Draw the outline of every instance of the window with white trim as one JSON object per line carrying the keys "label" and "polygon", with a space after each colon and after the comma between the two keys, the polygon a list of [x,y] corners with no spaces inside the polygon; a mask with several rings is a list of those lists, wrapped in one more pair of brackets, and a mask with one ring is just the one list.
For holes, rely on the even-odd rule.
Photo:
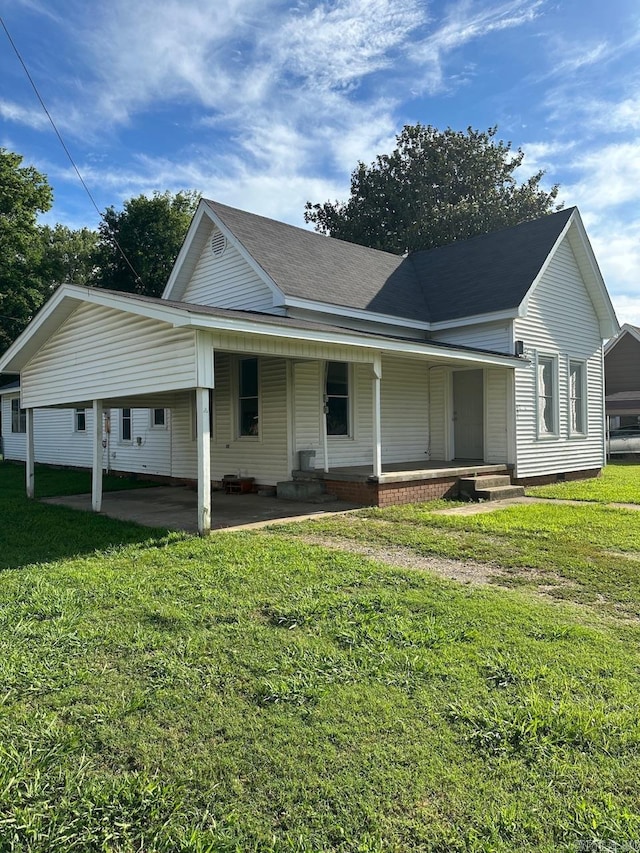
{"label": "window with white trim", "polygon": [[11,399],[11,433],[26,433],[26,409],[20,408],[20,399],[17,397]]}
{"label": "window with white trim", "polygon": [[558,399],[557,390],[558,386],[557,375],[557,359],[552,356],[539,355],[537,359],[537,389],[538,411],[538,437],[554,436],[558,434]]}
{"label": "window with white trim", "polygon": [[325,394],[325,405],[327,432],[327,436],[351,436],[349,381],[349,364],[345,362],[327,362]]}
{"label": "window with white trim", "polygon": [[122,442],[131,442],[132,438],[132,412],[131,408],[122,408],[120,415],[120,424],[121,428],[120,433],[120,438]]}
{"label": "window with white trim", "polygon": [[82,408],[76,408],[74,411],[74,432],[86,432],[86,409]]}
{"label": "window with white trim", "polygon": [[240,437],[252,436],[256,438],[259,434],[259,376],[258,361],[256,357],[240,359],[238,365],[238,433]]}
{"label": "window with white trim", "polygon": [[569,430],[571,435],[586,435],[586,362],[569,359],[568,381],[569,407]]}
{"label": "window with white trim", "polygon": [[155,429],[166,429],[167,423],[166,410],[163,408],[155,408],[151,410],[150,415],[151,427]]}

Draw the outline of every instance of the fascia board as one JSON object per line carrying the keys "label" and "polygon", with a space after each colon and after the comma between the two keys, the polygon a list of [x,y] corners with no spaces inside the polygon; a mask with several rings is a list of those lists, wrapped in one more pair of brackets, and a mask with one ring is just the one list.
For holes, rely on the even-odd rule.
{"label": "fascia board", "polygon": [[68,284],[63,284],[40,310],[26,328],[0,359],[0,373],[4,372],[17,373],[33,354],[71,314],[81,303],[88,303],[136,314],[177,326],[189,325],[189,316],[186,312],[171,306],[162,306],[160,302],[153,304],[137,301],[134,296],[120,296],[97,289]]}
{"label": "fascia board", "polygon": [[192,220],[182,245],[170,274],[161,298],[165,299],[169,299],[173,298],[173,294],[184,265],[191,250],[194,239],[197,233],[206,210],[206,204],[201,200]]}
{"label": "fascia board", "polygon": [[204,211],[209,218],[220,230],[239,253],[245,261],[267,286],[271,290],[273,297],[273,306],[282,305],[285,298],[283,291],[279,288],[277,284],[252,256],[233,232],[216,213],[212,208],[205,204]]}
{"label": "fascia board", "polygon": [[624,323],[616,337],[610,339],[605,345],[604,349],[605,355],[609,353],[617,344],[617,343],[623,339],[625,334],[631,335],[634,339],[640,343],[640,332],[636,328],[629,324],[625,324]]}
{"label": "fascia board", "polygon": [[609,338],[618,333],[620,327],[611,300],[583,223],[578,211],[574,211],[576,231],[586,255],[593,282],[596,288],[597,294],[601,301],[601,306],[604,310],[604,315],[596,308],[600,325],[600,332],[603,339]]}
{"label": "fascia board", "polygon": [[561,245],[571,226],[576,215],[575,209],[554,244],[522,301],[518,309],[518,317],[526,317],[527,315],[529,302],[534,292],[556,253],[557,248]]}
{"label": "fascia board", "polygon": [[195,328],[280,338],[293,338],[301,341],[357,347],[408,355],[419,356],[441,361],[475,363],[495,366],[518,367],[526,363],[524,359],[512,356],[454,349],[444,349],[429,344],[390,339],[386,340],[378,337],[336,330],[331,332],[279,326],[243,320],[201,316],[192,318],[190,325]]}
{"label": "fascia board", "polygon": [[517,308],[500,311],[468,316],[435,322],[425,322],[369,311],[365,309],[356,309],[349,307],[339,306],[332,303],[325,303],[294,297],[285,297],[285,306],[304,309],[319,313],[330,314],[375,322],[423,331],[434,331],[460,327],[501,320],[514,319],[517,315]]}
{"label": "fascia board", "polygon": [[417,330],[429,331],[433,326],[429,323],[370,311],[366,309],[358,309],[351,307],[338,305],[334,303],[326,303],[299,297],[284,296],[283,306],[303,309],[318,313],[329,314],[381,323],[388,325],[395,325],[405,328],[413,328]]}
{"label": "fascia board", "polygon": [[[0,358],[0,373],[19,373],[22,362],[19,357],[21,352],[40,335],[46,340],[50,334],[48,326],[50,321],[57,312],[62,315],[57,325],[64,321],[75,309],[80,303],[82,299],[67,294],[72,285],[61,285],[52,296],[38,312],[23,331]],[[61,304],[65,301],[69,302],[65,310],[59,311]]]}
{"label": "fascia board", "polygon": [[470,315],[445,321],[434,322],[429,326],[432,331],[443,330],[505,320],[514,320],[518,315],[518,308],[513,308],[501,311],[489,312],[484,314]]}
{"label": "fascia board", "polygon": [[578,210],[575,209],[566,224],[551,250],[519,307],[518,316],[523,317],[527,315],[528,305],[532,295],[552,260],[559,246],[572,228],[577,235],[587,259],[588,269],[584,269],[579,258],[576,259],[587,290],[593,300],[593,287],[595,287],[597,298],[594,305],[599,323],[601,338],[606,339],[615,334],[620,329],[611,301],[581,218]]}

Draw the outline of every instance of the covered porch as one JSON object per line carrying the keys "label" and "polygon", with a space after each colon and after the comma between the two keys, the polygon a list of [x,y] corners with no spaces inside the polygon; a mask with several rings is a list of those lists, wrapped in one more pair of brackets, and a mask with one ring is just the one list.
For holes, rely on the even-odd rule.
{"label": "covered porch", "polygon": [[470,477],[510,474],[513,467],[506,463],[486,464],[481,461],[455,460],[447,461],[437,460],[382,464],[381,474],[375,474],[371,466],[349,466],[334,468],[326,472],[318,472],[317,476],[322,477],[329,492],[336,495],[342,500],[347,500],[364,505],[381,507],[396,504],[457,497],[460,479]]}
{"label": "covered porch", "polygon": [[[165,407],[171,412],[170,477],[197,483],[197,530],[204,535],[212,528],[211,483],[230,473],[254,478],[256,484],[274,486],[297,469],[300,451],[316,449],[316,467],[329,492],[355,504],[382,505],[454,495],[460,475],[505,470],[513,452],[513,369],[522,362],[512,356],[424,340],[406,340],[290,318],[174,304],[105,292],[85,293],[65,285],[53,297],[26,343],[17,342],[2,367],[21,372],[21,405],[26,409],[27,493],[34,495],[34,409],[40,407],[85,407],[92,412],[92,510],[104,509],[101,482],[105,456],[105,411],[122,407]],[[128,445],[142,454],[147,446],[144,436],[131,434]]]}

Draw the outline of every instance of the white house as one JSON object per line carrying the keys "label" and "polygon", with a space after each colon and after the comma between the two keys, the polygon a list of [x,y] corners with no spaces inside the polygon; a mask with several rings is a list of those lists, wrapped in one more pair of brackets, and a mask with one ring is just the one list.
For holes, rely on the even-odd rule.
{"label": "white house", "polygon": [[[401,257],[333,239],[209,201],[202,200],[161,299],[63,284],[0,360],[0,372],[18,373],[23,416],[28,492],[33,493],[33,458],[46,460],[50,442],[40,409],[64,409],[65,448],[90,439],[94,509],[101,507],[101,471],[108,465],[198,480],[200,531],[210,527],[210,481],[238,472],[266,485],[289,479],[302,450],[314,450],[317,473],[337,495],[375,505],[452,493],[460,474],[508,470],[517,483],[596,473],[604,463],[603,342],[619,330],[614,312],[577,209],[569,209],[498,232]],[[78,440],[77,410],[85,410],[85,436]],[[5,449],[9,447],[8,420],[4,420]]]}

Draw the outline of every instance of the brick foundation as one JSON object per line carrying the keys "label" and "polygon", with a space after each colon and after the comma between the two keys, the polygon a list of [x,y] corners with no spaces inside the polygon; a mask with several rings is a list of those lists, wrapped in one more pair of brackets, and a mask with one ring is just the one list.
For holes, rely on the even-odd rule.
{"label": "brick foundation", "polygon": [[341,481],[325,479],[326,491],[336,495],[339,500],[370,506],[384,507],[394,505],[433,500],[445,497],[455,498],[458,493],[458,476],[390,483],[360,482]]}

